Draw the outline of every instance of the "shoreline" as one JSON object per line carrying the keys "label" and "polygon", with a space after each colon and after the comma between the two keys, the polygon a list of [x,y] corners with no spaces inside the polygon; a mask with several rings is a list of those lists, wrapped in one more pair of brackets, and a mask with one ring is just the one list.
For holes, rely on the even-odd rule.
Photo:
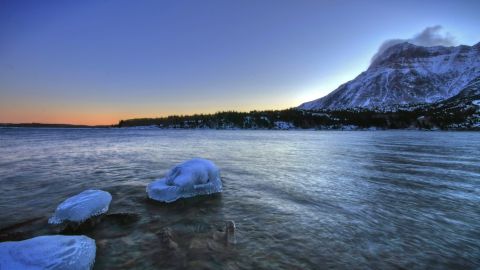
{"label": "shoreline", "polygon": [[287,129],[273,128],[191,128],[179,127],[180,128],[169,127],[134,126],[129,127],[109,126],[55,126],[45,125],[31,126],[17,125],[13,124],[8,126],[0,125],[0,129],[72,129],[112,129],[135,130],[167,130],[171,131],[176,130],[213,130],[226,131],[224,130],[233,131],[360,131],[364,132],[371,131],[417,131],[440,132],[479,132],[480,128],[470,129],[445,129],[435,128],[431,129],[417,128],[392,128],[370,127],[366,128],[352,127],[328,128],[291,128]]}

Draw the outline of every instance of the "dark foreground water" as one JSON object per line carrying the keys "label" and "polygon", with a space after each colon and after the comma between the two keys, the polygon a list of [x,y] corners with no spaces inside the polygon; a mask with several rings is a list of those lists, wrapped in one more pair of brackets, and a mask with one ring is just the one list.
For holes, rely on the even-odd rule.
{"label": "dark foreground water", "polygon": [[[456,132],[379,131],[373,132],[295,131],[134,130],[121,129],[0,129],[0,228],[4,238],[19,239],[58,232],[58,228],[47,226],[47,219],[61,201],[88,188],[99,188],[109,191],[114,196],[109,213],[131,213],[107,216],[95,227],[82,231],[97,241],[96,269],[280,269],[370,269],[469,269],[480,268],[480,133]],[[213,160],[221,169],[224,191],[221,195],[184,200],[168,205],[146,200],[145,185],[163,175],[171,166],[193,157],[203,157]],[[225,220],[233,220],[236,224],[236,245],[227,244],[223,237]]]}

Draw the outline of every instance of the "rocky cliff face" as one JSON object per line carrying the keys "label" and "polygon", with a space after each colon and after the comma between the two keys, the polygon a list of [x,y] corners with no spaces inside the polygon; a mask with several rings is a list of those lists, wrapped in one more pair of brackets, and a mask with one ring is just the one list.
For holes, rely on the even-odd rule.
{"label": "rocky cliff face", "polygon": [[429,47],[418,46],[408,43],[403,43],[392,46],[374,60],[368,69],[353,80],[342,85],[328,95],[319,99],[302,104],[298,108],[307,110],[330,109],[341,109],[357,107],[370,108],[383,108],[398,104],[432,103],[455,96],[471,82],[480,75],[480,43],[473,46],[441,47],[443,46]]}

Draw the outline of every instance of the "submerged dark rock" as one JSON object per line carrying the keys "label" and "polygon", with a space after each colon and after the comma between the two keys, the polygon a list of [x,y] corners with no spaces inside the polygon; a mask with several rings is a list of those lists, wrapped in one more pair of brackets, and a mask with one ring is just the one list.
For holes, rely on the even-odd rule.
{"label": "submerged dark rock", "polygon": [[101,222],[104,217],[105,216],[96,216],[88,219],[82,222],[76,222],[66,221],[56,227],[59,229],[60,234],[84,234],[92,231],[96,225],[97,225]]}
{"label": "submerged dark rock", "polygon": [[213,233],[213,239],[217,242],[227,246],[236,244],[236,233],[235,235],[236,230],[236,226],[234,221],[232,220],[226,220],[223,227],[218,229],[217,231]]}
{"label": "submerged dark rock", "polygon": [[45,226],[45,218],[41,217],[38,217],[30,219],[21,222],[10,225],[0,229],[0,242],[9,241],[16,241],[25,240],[41,233],[47,233],[45,234],[56,233]]}
{"label": "submerged dark rock", "polygon": [[8,232],[6,233],[0,233],[0,242],[11,241],[18,241],[27,239],[31,237],[31,233],[27,232]]}
{"label": "submerged dark rock", "polygon": [[167,227],[163,229],[159,235],[160,241],[161,239],[162,247],[168,252],[173,252],[177,250],[178,248],[178,244],[172,239],[174,239],[172,231],[169,227]]}
{"label": "submerged dark rock", "polygon": [[225,222],[226,231],[225,229],[225,241],[227,245],[236,244],[236,236],[235,234],[236,228],[235,224],[233,220],[229,220]]}
{"label": "submerged dark rock", "polygon": [[108,214],[105,216],[105,220],[106,220],[120,224],[127,225],[125,224],[130,224],[138,221],[139,219],[140,221],[140,215],[139,215],[135,213],[111,213],[113,214]]}

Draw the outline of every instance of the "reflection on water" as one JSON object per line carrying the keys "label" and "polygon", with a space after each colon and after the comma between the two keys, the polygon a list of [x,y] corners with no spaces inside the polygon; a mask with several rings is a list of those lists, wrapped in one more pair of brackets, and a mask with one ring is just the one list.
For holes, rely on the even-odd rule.
{"label": "reflection on water", "polygon": [[[480,133],[392,131],[376,132],[296,131],[259,131],[72,129],[0,129],[0,227],[3,234],[17,239],[56,232],[45,223],[59,202],[87,188],[99,188],[109,191],[114,196],[109,213],[92,229],[83,232],[96,240],[98,250],[95,269],[138,269],[153,268],[176,269],[240,269],[263,268],[275,269],[372,268],[382,269],[403,268],[479,268],[480,261]],[[146,199],[145,186],[154,179],[161,176],[172,166],[193,157],[203,157],[213,160],[221,169],[225,192],[219,195],[183,200],[170,205],[153,202]],[[236,222],[236,245],[225,242],[225,223],[228,219]]]}

